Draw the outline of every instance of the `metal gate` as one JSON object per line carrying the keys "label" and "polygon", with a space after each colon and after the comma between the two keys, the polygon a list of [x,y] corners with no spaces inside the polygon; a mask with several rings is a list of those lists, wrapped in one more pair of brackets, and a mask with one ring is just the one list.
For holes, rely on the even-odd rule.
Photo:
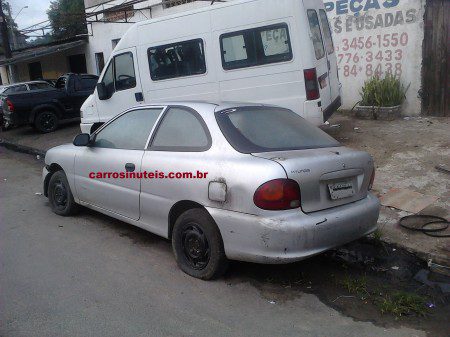
{"label": "metal gate", "polygon": [[449,38],[450,22],[450,0],[427,0],[424,19],[425,19],[423,51],[422,84],[422,105],[423,114],[435,116],[450,116],[450,53],[450,42]]}

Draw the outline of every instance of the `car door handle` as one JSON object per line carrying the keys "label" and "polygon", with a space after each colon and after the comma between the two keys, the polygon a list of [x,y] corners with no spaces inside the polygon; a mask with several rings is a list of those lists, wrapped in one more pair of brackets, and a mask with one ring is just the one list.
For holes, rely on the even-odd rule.
{"label": "car door handle", "polygon": [[127,163],[125,166],[126,171],[129,172],[134,172],[135,170],[135,164],[131,163]]}

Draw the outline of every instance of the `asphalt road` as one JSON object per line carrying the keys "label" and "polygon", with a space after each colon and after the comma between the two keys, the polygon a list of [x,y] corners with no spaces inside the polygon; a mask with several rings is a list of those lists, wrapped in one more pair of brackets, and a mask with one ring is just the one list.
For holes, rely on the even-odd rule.
{"label": "asphalt road", "polygon": [[403,328],[382,328],[368,322],[356,322],[322,303],[315,295],[302,293],[284,301],[271,302],[251,282],[236,275],[231,283],[226,278],[212,282],[196,280],[182,273],[177,267],[172,255],[170,243],[153,235],[102,215],[86,210],[76,217],[64,218],[52,213],[45,197],[36,193],[41,191],[41,163],[31,156],[14,153],[0,148],[0,336],[247,336],[371,336],[425,336],[424,332]]}

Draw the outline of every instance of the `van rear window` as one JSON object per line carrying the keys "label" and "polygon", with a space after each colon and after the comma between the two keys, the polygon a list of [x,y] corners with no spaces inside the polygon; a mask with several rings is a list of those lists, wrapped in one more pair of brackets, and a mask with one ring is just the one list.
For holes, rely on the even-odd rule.
{"label": "van rear window", "polygon": [[245,30],[224,34],[220,36],[220,40],[222,57],[222,65],[225,70],[237,69],[267,64],[287,61],[291,60],[293,56],[288,28],[287,24],[274,25]]}
{"label": "van rear window", "polygon": [[317,60],[321,59],[325,56],[325,52],[321,30],[318,16],[316,11],[312,9],[311,9],[307,11],[308,20],[312,36],[313,44]]}
{"label": "van rear window", "polygon": [[206,64],[203,40],[199,39],[186,41],[149,48],[148,54],[151,78],[155,81],[190,76],[197,75],[206,73]]}

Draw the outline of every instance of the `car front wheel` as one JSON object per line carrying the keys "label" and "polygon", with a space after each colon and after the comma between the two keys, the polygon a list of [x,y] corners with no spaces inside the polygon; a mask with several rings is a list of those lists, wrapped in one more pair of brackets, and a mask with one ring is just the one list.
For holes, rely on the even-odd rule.
{"label": "car front wheel", "polygon": [[222,275],[225,271],[228,265],[228,261],[225,255],[222,238],[219,230],[215,222],[205,209],[192,209],[183,213],[177,220],[173,228],[172,241],[172,245],[175,257],[179,267],[187,274],[196,278],[207,280],[213,279]]}
{"label": "car front wheel", "polygon": [[58,171],[53,174],[50,179],[48,187],[48,196],[51,207],[54,213],[63,216],[67,216],[75,214],[78,210],[78,206],[75,202],[66,176],[63,171]]}

